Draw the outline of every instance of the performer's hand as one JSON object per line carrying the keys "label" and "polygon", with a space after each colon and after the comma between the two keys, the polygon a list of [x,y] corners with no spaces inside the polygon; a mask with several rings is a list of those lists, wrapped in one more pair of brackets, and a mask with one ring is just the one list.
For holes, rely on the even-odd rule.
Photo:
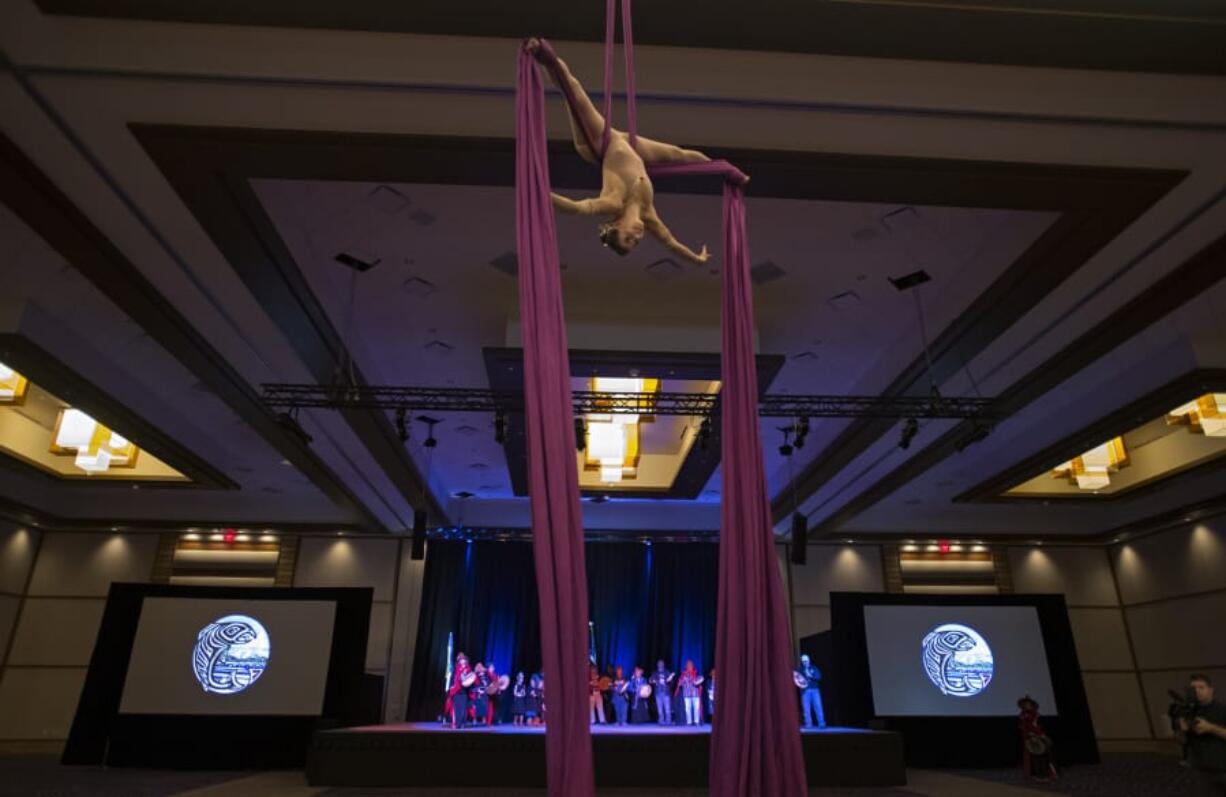
{"label": "performer's hand", "polygon": [[696,261],[699,263],[706,263],[710,258],[710,254],[707,247],[704,245],[696,256]]}
{"label": "performer's hand", "polygon": [[538,37],[529,37],[524,44],[524,49],[528,52],[535,55],[540,50],[541,42]]}
{"label": "performer's hand", "polygon": [[1192,732],[1198,734],[1212,733],[1215,727],[1214,724],[1209,722],[1203,718],[1197,717],[1192,727]]}

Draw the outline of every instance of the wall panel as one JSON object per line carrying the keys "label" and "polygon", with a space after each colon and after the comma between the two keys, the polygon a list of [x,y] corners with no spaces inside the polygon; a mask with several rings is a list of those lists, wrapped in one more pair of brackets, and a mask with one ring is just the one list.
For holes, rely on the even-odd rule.
{"label": "wall panel", "polygon": [[39,532],[10,524],[6,521],[0,521],[0,592],[15,595],[24,593],[26,584],[39,536]]}
{"label": "wall panel", "polygon": [[805,607],[799,606],[794,609],[794,616],[795,636],[797,640],[810,635],[831,629],[831,610],[827,607]]}
{"label": "wall panel", "polygon": [[53,596],[86,596],[105,597],[112,581],[145,582],[149,579],[158,544],[158,536],[153,534],[115,534],[47,533],[41,543],[30,586],[30,595]]}
{"label": "wall panel", "polygon": [[0,595],[0,664],[4,664],[4,656],[11,636],[14,630],[19,606],[22,601],[19,597]]}
{"label": "wall panel", "polygon": [[91,657],[105,604],[103,599],[61,599],[28,597],[25,603],[15,635],[8,663],[14,665],[88,666]]}
{"label": "wall panel", "polygon": [[1175,599],[1153,604],[1125,608],[1140,669],[1217,667],[1226,665],[1226,592]]}
{"label": "wall panel", "polygon": [[372,605],[365,667],[367,671],[385,672],[388,665],[388,647],[390,643],[391,627],[392,603],[376,603]]}
{"label": "wall panel", "polygon": [[66,739],[70,728],[86,673],[86,668],[34,668],[6,667],[0,680],[0,740]]}
{"label": "wall panel", "polygon": [[1087,609],[1069,609],[1069,615],[1080,665],[1083,670],[1121,670],[1134,668],[1122,613],[1118,608],[1091,608]]}
{"label": "wall panel", "polygon": [[809,545],[806,565],[790,565],[790,576],[792,583],[792,598],[796,605],[830,605],[830,591],[857,591],[876,592],[884,590],[880,547],[873,545]]}
{"label": "wall panel", "polygon": [[393,599],[398,543],[395,539],[305,537],[301,540],[294,583],[301,587],[374,587],[374,601],[389,601]]}
{"label": "wall panel", "polygon": [[1103,739],[1149,739],[1150,733],[1144,706],[1137,679],[1134,673],[1084,673],[1083,679],[1097,738]]}
{"label": "wall panel", "polygon": [[1103,548],[1042,546],[1009,547],[1008,555],[1015,593],[1063,593],[1069,606],[1114,606],[1119,604],[1108,560]]}
{"label": "wall panel", "polygon": [[1203,523],[1194,524],[1114,547],[1111,552],[1119,581],[1122,598],[1125,604],[1149,601],[1211,590],[1226,589],[1226,517],[1217,517]]}

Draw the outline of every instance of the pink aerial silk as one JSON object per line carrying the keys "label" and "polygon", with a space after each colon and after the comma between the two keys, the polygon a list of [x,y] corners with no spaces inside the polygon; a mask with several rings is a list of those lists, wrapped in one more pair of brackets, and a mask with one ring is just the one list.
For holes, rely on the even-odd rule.
{"label": "pink aerial silk", "polygon": [[525,423],[528,476],[540,616],[542,657],[547,691],[546,760],[548,793],[553,797],[588,797],[593,794],[592,757],[588,719],[587,592],[567,342],[554,216],[551,204],[541,77],[530,55],[521,51],[518,67],[516,172],[516,221],[520,301],[524,354]]}
{"label": "pink aerial silk", "polygon": [[[710,175],[724,178],[721,429],[722,503],[715,665],[720,675],[719,703],[712,737],[709,776],[711,797],[802,797],[807,791],[791,668],[792,648],[773,541],[759,430],[757,374],[753,344],[753,311],[743,192],[746,176],[725,160],[690,164],[647,164],[649,175]],[[592,793],[590,733],[587,722],[586,629],[587,605],[567,351],[553,210],[550,202],[542,82],[529,53],[520,51],[517,102],[517,233],[524,348],[529,477],[542,631],[542,652],[550,689],[546,744],[549,794],[558,797],[585,797]],[[588,139],[591,152],[603,156],[610,139],[615,0],[607,0],[604,129],[600,146]],[[629,0],[621,0],[626,59],[628,134],[632,147],[637,138]],[[556,72],[556,55],[545,41],[537,59]],[[572,109],[574,98],[566,81],[558,80]]]}

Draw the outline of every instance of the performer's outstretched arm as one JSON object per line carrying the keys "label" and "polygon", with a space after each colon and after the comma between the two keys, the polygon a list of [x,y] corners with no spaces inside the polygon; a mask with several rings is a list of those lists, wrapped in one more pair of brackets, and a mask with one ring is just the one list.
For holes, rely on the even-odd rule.
{"label": "performer's outstretched arm", "polygon": [[551,197],[554,207],[561,211],[574,214],[585,215],[613,214],[618,212],[621,208],[621,203],[611,196],[606,196],[576,200],[551,192]]}
{"label": "performer's outstretched arm", "polygon": [[657,217],[653,216],[643,218],[645,228],[654,235],[670,250],[692,262],[700,264],[707,262],[710,256],[706,246],[702,247],[700,252],[696,253],[687,246],[676,239],[668,228]]}

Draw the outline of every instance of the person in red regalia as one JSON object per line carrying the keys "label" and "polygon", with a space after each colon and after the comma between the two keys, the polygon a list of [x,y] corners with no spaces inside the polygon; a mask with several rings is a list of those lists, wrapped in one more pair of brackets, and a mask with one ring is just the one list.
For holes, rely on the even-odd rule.
{"label": "person in red regalia", "polygon": [[450,720],[452,729],[461,727],[467,722],[469,710],[468,690],[475,680],[475,674],[470,666],[467,656],[462,652],[457,654],[452,685],[449,688],[444,713]]}
{"label": "person in red regalia", "polygon": [[1058,776],[1052,757],[1052,742],[1040,725],[1039,704],[1034,699],[1027,695],[1018,700],[1017,704],[1021,710],[1019,714],[1019,727],[1022,738],[1023,769],[1025,774],[1035,779],[1055,781]]}

